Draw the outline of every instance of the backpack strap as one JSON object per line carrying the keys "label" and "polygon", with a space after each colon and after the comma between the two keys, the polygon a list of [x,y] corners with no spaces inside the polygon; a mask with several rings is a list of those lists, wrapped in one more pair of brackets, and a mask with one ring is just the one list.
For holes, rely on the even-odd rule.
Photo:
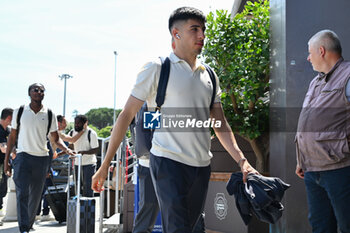
{"label": "backpack strap", "polygon": [[53,115],[51,109],[48,109],[48,124],[47,131],[46,135],[48,135],[51,127],[52,121],[52,117]]}
{"label": "backpack strap", "polygon": [[24,107],[24,105],[21,105],[18,111],[16,119],[17,125],[17,138],[18,138],[20,127],[20,120],[23,113]]}
{"label": "backpack strap", "polygon": [[157,105],[157,108],[159,111],[164,102],[165,98],[166,91],[169,78],[170,68],[170,60],[167,56],[163,62],[162,60],[162,63],[159,81],[157,91],[156,101]]}
{"label": "backpack strap", "polygon": [[73,134],[73,128],[69,133],[69,134],[72,138]]}
{"label": "backpack strap", "polygon": [[204,64],[202,65],[204,65],[206,69],[209,74],[213,87],[213,91],[210,105],[210,109],[212,109],[214,102],[216,94],[216,80],[214,72],[208,65]]}
{"label": "backpack strap", "polygon": [[91,141],[91,129],[88,130],[88,135],[87,135],[89,143],[90,145]]}

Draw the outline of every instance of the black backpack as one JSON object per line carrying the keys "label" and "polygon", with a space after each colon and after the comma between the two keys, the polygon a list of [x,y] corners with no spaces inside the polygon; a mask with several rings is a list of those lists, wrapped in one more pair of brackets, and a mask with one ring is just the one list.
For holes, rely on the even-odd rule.
{"label": "black backpack", "polygon": [[[149,158],[150,150],[152,145],[152,141],[154,130],[148,129],[144,129],[143,125],[144,119],[144,113],[148,111],[148,107],[146,101],[137,114],[136,118],[136,122],[134,128],[131,132],[135,134],[135,153],[138,158],[143,157]],[[164,102],[165,98],[166,90],[168,82],[170,70],[170,60],[168,57],[163,61],[161,58],[162,62],[160,76],[158,84],[156,100],[157,107],[156,109],[160,110]],[[214,73],[212,69],[208,65],[204,64],[206,69],[209,74],[213,87],[213,92],[210,105],[210,110],[212,107],[215,99],[216,93],[216,81]]]}

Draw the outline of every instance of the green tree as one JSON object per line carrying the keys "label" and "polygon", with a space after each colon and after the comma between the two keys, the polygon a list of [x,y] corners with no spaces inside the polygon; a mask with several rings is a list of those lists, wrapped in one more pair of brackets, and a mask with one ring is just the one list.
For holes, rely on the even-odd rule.
{"label": "green tree", "polygon": [[[85,114],[88,118],[89,123],[100,129],[104,128],[104,127],[113,125],[113,109],[111,108],[99,108],[95,109],[92,109],[90,110]],[[117,111],[116,109],[116,116],[118,116],[121,111],[119,108]]]}
{"label": "green tree", "polygon": [[112,126],[107,126],[105,127],[100,130],[99,129],[98,136],[102,138],[106,138],[110,136],[111,132],[111,129],[114,127]]}
{"label": "green tree", "polygon": [[227,11],[219,10],[215,14],[211,12],[207,17],[206,44],[203,52],[206,62],[210,64],[215,70],[220,80],[220,85],[223,91],[222,98],[222,102],[225,114],[234,132],[242,136],[249,142],[253,149],[257,158],[256,168],[260,171],[263,172],[268,170],[268,161],[269,149],[268,145],[269,113],[269,43],[270,39],[269,28],[269,1],[261,1],[253,3],[248,2],[243,12],[236,15],[233,19]]}
{"label": "green tree", "polygon": [[74,122],[67,122],[67,127],[66,125],[65,133],[68,134],[73,128],[74,130]]}

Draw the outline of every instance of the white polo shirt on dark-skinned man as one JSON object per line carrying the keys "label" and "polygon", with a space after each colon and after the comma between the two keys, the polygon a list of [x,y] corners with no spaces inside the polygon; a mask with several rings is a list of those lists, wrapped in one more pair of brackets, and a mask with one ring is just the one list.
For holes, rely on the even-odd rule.
{"label": "white polo shirt on dark-skinned man", "polygon": [[[21,118],[21,122],[20,127],[18,138],[18,144],[17,153],[21,152],[25,152],[34,156],[48,156],[47,140],[46,136],[48,124],[48,113],[47,108],[43,107],[37,114],[31,109],[30,109],[29,105],[25,105]],[[52,119],[51,126],[49,132],[53,132],[58,130],[56,115],[52,112]],[[11,124],[13,129],[17,129],[17,115],[19,109],[15,109],[13,113],[12,123]]]}

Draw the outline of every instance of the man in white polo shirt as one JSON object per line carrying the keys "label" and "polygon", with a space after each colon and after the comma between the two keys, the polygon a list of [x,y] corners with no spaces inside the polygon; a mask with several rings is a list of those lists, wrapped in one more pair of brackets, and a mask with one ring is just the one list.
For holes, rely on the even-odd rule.
{"label": "man in white polo shirt", "polygon": [[[164,127],[155,130],[153,138],[150,159],[150,170],[155,190],[161,210],[163,231],[169,233],[192,233],[196,222],[202,221],[201,214],[203,210],[210,176],[210,162],[212,155],[210,151],[210,132],[209,128],[202,130],[186,128],[183,132]],[[220,126],[215,124],[213,128],[221,143],[239,165],[243,174],[243,179],[245,182],[248,172],[257,172],[245,158],[238,146],[231,129],[226,121],[220,101],[221,92],[218,79],[216,78],[217,89],[213,90],[213,84],[208,73],[197,57],[200,53],[204,44],[205,16],[200,10],[189,7],[183,7],[175,10],[169,18],[169,30],[175,45],[170,56],[170,72],[165,99],[161,112],[163,117],[170,109],[189,110],[193,113],[204,112],[213,119],[221,122]],[[113,131],[105,160],[93,178],[92,184],[95,191],[100,191],[107,176],[109,164],[125,134],[128,126],[145,101],[150,108],[155,107],[155,101],[160,73],[161,63],[159,59],[145,65],[137,77],[137,81],[123,110],[119,116]],[[213,91],[216,94],[212,109],[210,105]],[[195,232],[205,232],[205,229],[196,229]]]}
{"label": "man in white polo shirt", "polygon": [[[78,154],[82,154],[82,182],[83,196],[88,197],[93,197],[93,191],[91,188],[91,179],[96,169],[96,164],[97,160],[96,155],[98,153],[99,147],[98,140],[96,132],[89,127],[84,131],[84,127],[88,121],[87,117],[84,115],[77,115],[75,118],[74,130],[70,132],[70,136],[75,137],[75,135],[80,134],[83,130],[83,134],[73,143],[74,149]],[[76,175],[77,173],[77,166],[75,166]],[[78,161],[76,158],[75,165]]]}
{"label": "man in white polo shirt", "polygon": [[[11,162],[14,169],[14,175],[13,179],[16,185],[17,211],[19,228],[20,232],[29,232],[33,225],[44,185],[46,176],[51,160],[49,156],[47,144],[47,137],[49,132],[53,140],[52,141],[62,150],[71,155],[74,153],[64,145],[63,141],[59,139],[57,128],[57,121],[55,115],[51,113],[51,122],[49,122],[49,110],[42,105],[45,89],[43,85],[38,83],[34,83],[28,87],[28,94],[30,97],[30,104],[24,106],[22,114],[18,114],[20,108],[14,111],[12,119],[12,128],[8,140],[4,164],[4,170],[7,175],[11,177],[11,164],[9,164],[9,155],[16,143],[16,139],[18,135],[17,148],[17,157]],[[19,121],[19,126],[17,123],[17,118]]]}

